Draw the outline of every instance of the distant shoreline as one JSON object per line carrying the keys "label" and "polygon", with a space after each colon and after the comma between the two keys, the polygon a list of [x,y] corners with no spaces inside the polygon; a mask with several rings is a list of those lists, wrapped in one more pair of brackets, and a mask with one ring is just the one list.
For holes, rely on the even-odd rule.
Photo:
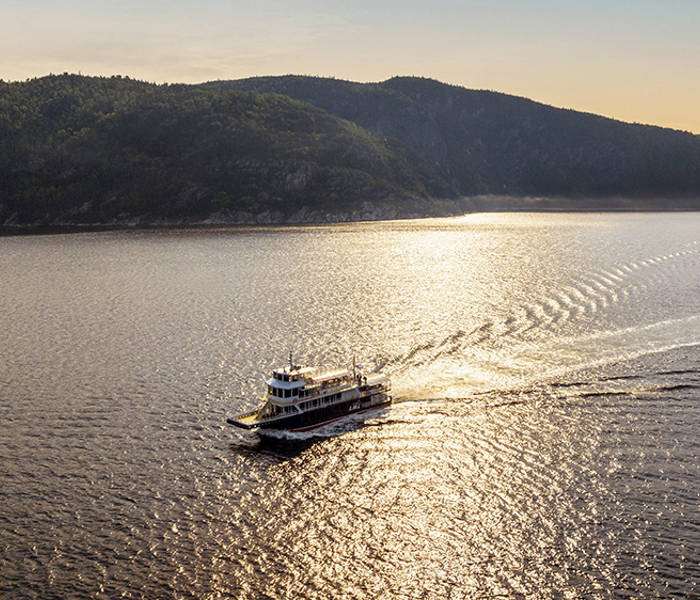
{"label": "distant shoreline", "polygon": [[689,207],[647,208],[632,209],[616,207],[608,208],[557,208],[537,206],[526,206],[518,208],[499,208],[471,210],[448,215],[423,215],[397,216],[393,218],[363,219],[347,219],[297,222],[285,221],[266,223],[253,222],[247,223],[226,222],[214,223],[199,222],[161,223],[60,224],[42,225],[38,224],[16,225],[0,225],[0,237],[51,235],[60,235],[81,233],[126,232],[209,231],[235,231],[268,230],[282,228],[316,227],[363,223],[378,223],[392,221],[403,221],[442,218],[451,218],[474,214],[503,213],[551,213],[556,214],[567,213],[584,214],[607,213],[663,213],[700,212],[700,204],[697,208]]}

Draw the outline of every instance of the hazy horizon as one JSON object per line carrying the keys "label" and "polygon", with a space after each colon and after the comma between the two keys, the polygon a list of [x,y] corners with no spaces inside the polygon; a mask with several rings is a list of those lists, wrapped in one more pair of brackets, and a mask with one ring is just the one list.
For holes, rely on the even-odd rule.
{"label": "hazy horizon", "polygon": [[137,3],[133,0],[64,3],[39,0],[30,5],[10,0],[0,10],[8,29],[0,42],[0,79],[18,80],[65,72],[102,76],[121,75],[159,83],[196,83],[212,80],[288,74],[313,75],[362,82],[382,81],[396,75],[421,76],[472,89],[487,89],[524,97],[550,105],[603,115],[621,120],[700,132],[700,40],[695,32],[700,21],[700,4],[686,0],[675,1],[672,7],[650,0],[637,1],[632,8],[625,2],[606,3],[596,0],[583,6],[562,5],[551,0],[522,1],[506,0],[496,6],[474,1],[441,0],[428,6],[417,2],[356,2],[349,6],[333,1],[322,4],[309,0],[242,2],[217,0]]}

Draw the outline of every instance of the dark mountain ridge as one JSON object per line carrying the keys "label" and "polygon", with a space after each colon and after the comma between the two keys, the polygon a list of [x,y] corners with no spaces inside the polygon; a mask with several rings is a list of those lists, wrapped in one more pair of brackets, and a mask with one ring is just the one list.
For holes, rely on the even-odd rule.
{"label": "dark mountain ridge", "polygon": [[396,77],[380,83],[362,84],[331,79],[293,76],[255,78],[204,84],[209,87],[279,93],[308,102],[333,114],[355,122],[375,134],[399,139],[421,155],[462,195],[483,194],[588,197],[624,196],[644,198],[653,197],[697,197],[700,192],[700,137],[690,133],[653,126],[627,123],[587,113],[552,107],[527,99],[491,91],[471,90],[423,78]]}
{"label": "dark mountain ridge", "polygon": [[700,209],[700,136],[652,126],[624,123],[599,116],[546,106],[523,98],[441,84],[433,80],[402,77],[371,85],[331,79],[291,76],[213,82],[197,85],[156,85],[120,77],[88,77],[64,74],[19,82],[0,82],[0,225],[263,223],[369,219],[451,214],[477,209]]}

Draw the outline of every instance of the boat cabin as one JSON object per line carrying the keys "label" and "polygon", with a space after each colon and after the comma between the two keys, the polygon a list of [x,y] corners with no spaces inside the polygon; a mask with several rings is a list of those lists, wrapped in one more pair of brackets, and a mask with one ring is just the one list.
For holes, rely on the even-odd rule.
{"label": "boat cabin", "polygon": [[283,369],[277,369],[273,371],[273,377],[267,381],[267,391],[269,399],[280,399],[289,401],[293,401],[299,397],[299,390],[305,386],[306,382],[303,377],[304,373],[307,369],[296,369],[285,368]]}
{"label": "boat cabin", "polygon": [[344,369],[332,371],[320,372],[315,369],[308,367],[303,368],[295,366],[291,366],[273,370],[272,378],[267,380],[267,400],[273,404],[283,406],[298,402],[302,399],[314,397],[321,397],[331,394],[335,389],[349,386],[353,381],[353,375],[350,370]]}

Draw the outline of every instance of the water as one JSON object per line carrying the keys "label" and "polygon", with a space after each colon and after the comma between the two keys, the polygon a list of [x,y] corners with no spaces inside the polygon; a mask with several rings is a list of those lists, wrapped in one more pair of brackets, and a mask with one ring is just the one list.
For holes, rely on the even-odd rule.
{"label": "water", "polygon": [[[273,229],[84,234],[0,239],[0,488],[0,598],[639,598],[700,597],[700,213],[677,214],[490,214],[449,219]],[[290,348],[299,362],[341,366],[355,359],[390,373],[397,402],[391,407],[311,433],[266,442],[225,424],[226,416],[254,407],[269,369],[284,363]]]}

